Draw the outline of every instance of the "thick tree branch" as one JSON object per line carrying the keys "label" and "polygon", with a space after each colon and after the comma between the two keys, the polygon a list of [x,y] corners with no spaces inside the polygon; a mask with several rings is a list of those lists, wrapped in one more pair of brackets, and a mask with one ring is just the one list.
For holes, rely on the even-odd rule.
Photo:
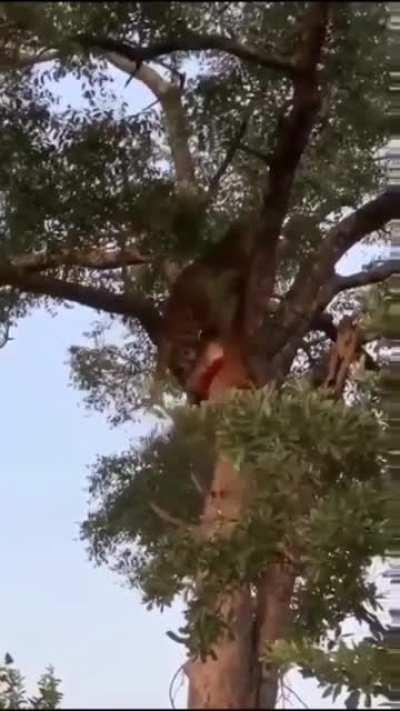
{"label": "thick tree branch", "polygon": [[21,291],[73,302],[96,309],[137,319],[155,345],[158,343],[161,321],[161,317],[151,301],[138,294],[116,294],[109,291],[36,274],[22,274],[16,269],[10,267],[7,271],[3,268],[0,272],[0,284],[14,287]]}
{"label": "thick tree branch", "polygon": [[362,206],[343,219],[328,232],[319,253],[324,262],[325,269],[328,263],[333,270],[334,265],[347,251],[364,237],[384,227],[386,223],[394,219],[400,219],[400,188],[389,188],[378,197]]}
{"label": "thick tree branch", "polygon": [[[128,247],[121,249],[94,249],[86,252],[76,249],[72,250],[64,249],[55,253],[48,252],[18,256],[10,261],[13,269],[21,270],[25,273],[38,272],[63,266],[74,266],[100,270],[115,269],[123,266],[144,264],[150,260],[140,254],[137,248],[133,247]],[[0,261],[0,280],[3,269],[7,275],[7,265],[2,266]]]}
{"label": "thick tree branch", "polygon": [[[335,265],[348,250],[366,236],[380,229],[392,220],[400,218],[400,189],[392,188],[384,192],[378,197],[362,206],[343,219],[327,233],[319,249],[313,257],[311,262],[306,264],[296,279],[288,301],[296,302],[302,293],[308,304],[319,294],[318,300],[321,307],[325,307],[337,292],[331,289],[340,277],[334,275]],[[383,281],[387,276],[382,269],[381,275]],[[306,286],[304,279],[307,273],[308,277]],[[349,280],[348,286],[343,288],[351,288]],[[359,283],[353,286],[360,286],[363,284]]]}
{"label": "thick tree branch", "polygon": [[206,35],[189,34],[181,38],[173,38],[158,42],[146,47],[139,47],[116,41],[107,38],[97,37],[81,34],[75,38],[82,46],[91,47],[97,46],[103,49],[108,49],[113,52],[123,55],[132,62],[141,62],[150,61],[160,56],[180,51],[195,51],[218,50],[232,55],[244,61],[280,71],[290,76],[296,75],[296,67],[293,62],[282,57],[277,54],[267,53],[261,48],[245,45],[231,38],[216,34]]}
{"label": "thick tree branch", "polygon": [[[184,38],[175,38],[144,47],[134,46],[108,38],[81,34],[73,39],[86,49],[100,49],[114,66],[134,76],[148,87],[159,100],[163,108],[178,187],[196,192],[196,186],[194,164],[189,148],[189,133],[186,116],[181,101],[181,88],[167,82],[152,68],[142,64],[160,56],[178,51],[220,50],[232,54],[240,59],[282,71],[291,76],[295,73],[295,67],[291,62],[266,53],[261,49],[246,46],[230,38],[217,35],[204,36],[190,35]],[[226,159],[212,182],[211,191],[213,193],[233,157],[229,150]]]}
{"label": "thick tree branch", "polygon": [[335,295],[345,290],[366,286],[382,282],[394,274],[400,274],[400,260],[390,260],[377,266],[346,276],[336,275],[332,280],[332,294]]}
{"label": "thick tree branch", "polygon": [[[293,303],[301,304],[301,311],[303,315],[313,303],[321,309],[325,308],[336,294],[345,289],[353,288],[386,279],[390,274],[385,271],[395,266],[393,261],[387,262],[384,266],[355,275],[347,277],[340,277],[334,273],[335,265],[346,252],[366,236],[382,228],[393,219],[400,219],[400,188],[390,188],[376,198],[362,206],[343,219],[328,232],[311,262],[307,264],[301,269],[288,297],[288,308],[285,317],[286,328],[290,328],[290,321],[293,325]],[[347,282],[341,281],[348,278]],[[297,306],[297,315],[299,311]]]}
{"label": "thick tree branch", "polygon": [[155,57],[159,54],[141,55],[141,50],[131,47],[124,43],[105,38],[92,37],[85,35],[80,35],[74,39],[83,47],[90,50],[100,50],[104,52],[105,56],[115,67],[133,76],[147,86],[161,104],[171,151],[176,177],[177,187],[182,190],[196,192],[197,188],[195,176],[194,162],[189,149],[189,138],[190,134],[186,114],[182,104],[182,87],[167,82],[157,71],[141,62]]}
{"label": "thick tree branch", "polygon": [[330,8],[330,2],[313,2],[308,5],[301,22],[299,43],[295,57],[296,74],[293,81],[293,98],[291,110],[280,118],[276,145],[271,158],[253,259],[248,282],[245,312],[245,330],[247,336],[252,336],[262,324],[263,313],[273,291],[277,264],[277,245],[283,222],[287,212],[294,178],[301,157],[306,147],[321,104],[321,95],[319,85],[319,65],[325,40]]}
{"label": "thick tree branch", "polygon": [[[324,310],[339,291],[337,277],[334,273],[335,264],[350,248],[364,237],[381,228],[389,221],[400,218],[400,189],[391,188],[353,212],[328,231],[318,250],[300,269],[293,285],[277,313],[276,318],[277,325],[272,338],[270,333],[268,345],[268,355],[276,354],[290,339],[293,346],[288,345],[288,352],[294,348],[296,340],[304,335],[308,328],[313,314]],[[388,277],[381,273],[383,279]],[[349,282],[347,288],[351,288]]]}
{"label": "thick tree branch", "polygon": [[15,57],[5,54],[0,54],[0,72],[22,69],[30,67],[36,64],[52,61],[58,57],[58,50],[47,50],[36,54],[21,54]]}
{"label": "thick tree branch", "polygon": [[274,231],[279,231],[287,210],[294,177],[301,157],[306,147],[321,104],[318,65],[321,60],[322,50],[324,44],[329,14],[329,2],[311,2],[301,21],[300,32],[300,40],[295,57],[295,63],[298,73],[293,82],[293,98],[290,111],[279,119],[277,142],[270,161],[269,171],[264,200],[263,210],[268,219],[274,218]]}

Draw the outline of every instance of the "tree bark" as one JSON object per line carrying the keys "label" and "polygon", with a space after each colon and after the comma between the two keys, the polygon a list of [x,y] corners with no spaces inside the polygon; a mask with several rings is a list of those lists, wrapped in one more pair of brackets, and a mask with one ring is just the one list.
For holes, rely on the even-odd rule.
{"label": "tree bark", "polygon": [[[222,592],[215,604],[216,608],[225,619],[233,618],[232,631],[234,638],[223,636],[214,648],[217,658],[189,660],[184,668],[189,680],[188,709],[225,708],[233,709],[242,708],[275,708],[278,684],[278,670],[265,668],[259,661],[266,644],[274,641],[283,635],[289,618],[291,597],[294,583],[294,572],[290,567],[274,564],[266,570],[257,588],[256,596],[252,596],[248,584],[232,592]],[[244,511],[249,497],[249,483],[225,456],[220,455],[216,463],[212,485],[206,496],[200,526],[200,535],[205,541],[215,537],[229,537]],[[223,366],[212,381],[209,392],[209,401],[222,402],[233,387],[245,387],[249,382],[249,376],[238,348],[233,346],[227,350]]]}
{"label": "tree bark", "polygon": [[259,709],[275,709],[278,691],[279,669],[271,666],[268,668],[257,660],[265,653],[267,645],[283,637],[290,621],[290,603],[295,581],[295,573],[291,564],[272,564],[264,574],[257,588],[257,601],[256,628],[257,642],[256,677],[254,685],[254,702],[253,707]]}
{"label": "tree bark", "polygon": [[252,602],[249,589],[242,589],[230,595],[226,595],[218,601],[223,616],[234,615],[235,621],[233,626],[234,640],[225,637],[218,645],[217,659],[208,658],[204,663],[198,660],[188,662],[185,668],[189,681],[188,708],[193,709],[235,709],[248,707],[251,694],[252,625]]}

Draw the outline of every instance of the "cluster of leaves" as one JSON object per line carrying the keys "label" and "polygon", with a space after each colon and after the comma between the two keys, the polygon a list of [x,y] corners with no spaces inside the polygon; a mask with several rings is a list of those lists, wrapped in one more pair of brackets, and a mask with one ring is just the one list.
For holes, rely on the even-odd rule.
{"label": "cluster of leaves", "polygon": [[[336,4],[335,9],[335,27],[329,40],[322,115],[303,160],[292,199],[291,209],[317,215],[320,219],[347,206],[354,206],[367,193],[376,186],[382,176],[379,165],[374,159],[374,151],[385,139],[384,117],[387,104],[387,75],[384,32],[385,8],[360,4]],[[192,81],[188,98],[192,118],[199,124],[199,151],[202,169],[208,177],[214,174],[239,124],[243,108],[254,100],[254,110],[244,143],[267,156],[270,152],[276,135],[278,113],[286,106],[290,95],[290,83],[270,70],[239,64],[234,58],[212,54],[202,62],[202,71]],[[253,44],[262,36],[264,45],[284,47],[290,52],[297,21],[304,11],[304,3],[275,2],[266,7],[259,3],[244,3],[239,12],[232,6],[223,14],[223,29],[246,43]],[[225,214],[237,214],[238,209],[258,206],[265,168],[260,158],[251,157],[247,151],[239,151],[224,182],[219,200]],[[233,121],[226,121],[227,110]]]}
{"label": "cluster of leaves", "polygon": [[[318,641],[347,615],[363,618],[365,602],[375,605],[375,590],[365,583],[365,571],[371,556],[383,550],[380,443],[378,427],[370,413],[329,402],[317,394],[287,391],[279,401],[263,395],[234,400],[218,411],[173,413],[170,432],[136,450],[98,461],[89,485],[94,507],[81,531],[97,561],[108,562],[142,590],[147,604],[166,605],[181,591],[188,596],[186,624],[181,632],[193,652],[207,653],[221,632],[221,622],[211,609],[217,593],[255,580],[260,571],[285,550],[292,548],[299,563],[294,632]],[[158,109],[133,116],[103,59],[71,51],[71,37],[80,32],[96,35],[100,26],[105,36],[145,44],[191,32],[232,36],[250,46],[280,45],[284,54],[291,52],[297,20],[304,10],[304,3],[65,2],[43,3],[6,4],[8,13],[19,13],[20,28],[15,37],[16,47],[32,51],[56,45],[62,50],[59,58],[44,69],[4,72],[1,76],[0,122],[2,127],[0,197],[2,205],[0,255],[6,259],[21,252],[72,246],[95,247],[134,236],[144,253],[172,257],[176,262],[198,254],[200,247],[219,236],[233,216],[257,208],[266,164],[246,150],[238,150],[222,181],[219,193],[198,227],[193,205],[179,205],[173,185],[173,169]],[[320,238],[318,226],[344,206],[353,206],[380,184],[381,172],[373,152],[384,143],[387,81],[384,33],[385,8],[384,4],[335,3],[335,30],[329,38],[322,114],[301,164],[292,196],[291,211],[310,216],[315,229],[299,230],[292,240],[294,251],[287,279]],[[290,82],[271,71],[212,50],[201,54],[198,69],[186,84],[184,103],[188,113],[199,193],[204,192],[223,161],[250,102],[254,102],[245,144],[268,154],[275,143],[278,116],[291,98]],[[74,349],[71,355],[76,384],[88,393],[88,406],[111,410],[114,423],[126,419],[143,400],[135,390],[148,364],[131,349],[95,343],[94,349]],[[199,542],[194,534],[217,448],[226,451],[254,485],[252,502],[229,541]],[[58,110],[57,86],[68,76],[80,81],[83,104],[79,109]],[[71,270],[78,282],[125,290],[121,272],[94,277],[85,270]],[[152,268],[144,280],[135,276],[134,286],[157,300],[165,287]],[[25,313],[25,298],[17,303],[5,301],[0,310],[3,321]],[[168,62],[177,69],[200,55],[188,52],[170,56]],[[193,587],[200,574],[206,582],[199,591]]]}
{"label": "cluster of leaves", "polygon": [[[198,255],[205,246],[221,237],[233,217],[256,210],[265,178],[265,163],[244,149],[237,151],[206,214],[200,204],[178,195],[174,186],[174,173],[160,106],[138,114],[126,101],[135,82],[121,92],[119,73],[111,69],[99,54],[82,52],[70,39],[80,32],[96,35],[100,26],[104,36],[144,45],[190,34],[231,36],[249,46],[280,47],[284,56],[291,53],[298,20],[304,10],[304,3],[167,3],[43,3],[4,4],[7,17],[18,24],[15,36],[0,35],[8,50],[36,53],[47,47],[59,47],[60,53],[55,61],[24,70],[11,70],[1,74],[0,122],[2,127],[0,182],[1,218],[0,256],[7,258],[23,252],[84,245],[85,249],[133,238],[154,261],[143,269],[133,268],[132,285],[157,301],[165,295],[166,286],[156,257],[168,257],[177,263]],[[328,42],[323,111],[297,175],[290,212],[309,217],[308,225],[291,235],[292,252],[282,267],[289,282],[299,264],[320,239],[318,227],[325,218],[345,206],[353,206],[378,185],[382,174],[374,153],[385,141],[386,86],[387,81],[384,33],[385,8],[382,4],[336,3],[335,26]],[[271,70],[241,61],[221,51],[177,52],[166,58],[171,67],[188,73],[182,102],[187,113],[199,195],[203,195],[225,158],[249,105],[253,107],[243,143],[268,155],[275,142],[278,116],[291,98],[290,81]],[[86,400],[88,407],[110,408],[113,422],[127,417],[144,402],[140,393],[133,393],[132,380],[141,390],[148,360],[137,357],[146,342],[135,321],[128,326],[138,340],[133,369],[122,366],[132,354],[132,348],[89,347],[75,350],[71,363],[75,385],[88,394]],[[99,275],[75,268],[53,274],[113,290],[127,290],[121,270]],[[12,314],[0,314],[5,329],[40,299],[18,295]],[[78,106],[59,107],[65,78],[76,80]],[[173,80],[172,75],[154,64],[163,75]],[[105,375],[106,388],[102,387],[98,374]],[[121,406],[126,394],[130,405]],[[108,367],[114,357],[118,367]]]}
{"label": "cluster of leaves", "polygon": [[[109,562],[133,584],[141,589],[148,607],[169,605],[177,594],[185,593],[187,605],[185,626],[179,631],[192,653],[206,655],[221,632],[221,621],[212,606],[221,590],[227,592],[245,583],[251,585],[268,565],[289,550],[298,563],[298,577],[293,603],[294,615],[293,634],[323,640],[330,630],[351,615],[370,622],[375,616],[367,611],[377,607],[376,588],[367,582],[367,568],[372,556],[384,554],[385,544],[382,444],[380,426],[373,414],[360,407],[349,408],[317,392],[297,386],[288,386],[280,396],[267,393],[239,393],[222,406],[176,409],[172,414],[174,425],[167,434],[147,443],[147,448],[118,457],[100,459],[92,475],[90,492],[95,507],[82,527],[82,534],[97,562]],[[204,494],[210,481],[215,450],[227,454],[248,480],[252,498],[229,538],[202,539],[196,532]],[[201,588],[195,585],[201,576]]]}
{"label": "cluster of leaves", "polygon": [[371,637],[363,640],[359,643],[346,644],[343,639],[346,635],[338,635],[336,639],[330,641],[326,650],[314,645],[308,640],[294,641],[278,640],[265,655],[265,663],[279,664],[280,672],[283,674],[296,665],[304,678],[314,677],[318,679],[320,687],[324,689],[322,698],[331,696],[334,703],[340,694],[348,692],[347,697],[344,702],[346,708],[350,709],[357,708],[364,694],[365,707],[370,709],[373,697],[385,692],[384,675],[383,676],[384,660],[387,652],[378,639]]}
{"label": "cluster of leaves", "polygon": [[40,678],[38,682],[38,694],[32,697],[28,697],[25,687],[23,677],[18,669],[13,666],[13,658],[7,653],[5,656],[4,663],[0,665],[0,709],[52,709],[59,708],[63,695],[60,691],[60,680],[55,677],[53,666],[49,666],[46,671]]}
{"label": "cluster of leaves", "polygon": [[102,319],[95,323],[91,331],[83,334],[89,341],[87,345],[75,345],[70,348],[71,379],[74,385],[83,390],[85,394],[85,403],[88,408],[101,412],[105,412],[111,425],[116,426],[127,421],[131,421],[137,414],[138,409],[147,405],[149,400],[149,391],[148,382],[151,376],[154,363],[154,356],[148,339],[141,332],[134,341],[123,331],[119,340],[122,345],[117,346],[113,339],[117,339],[121,334],[121,329],[112,328],[116,325],[109,319]]}
{"label": "cluster of leaves", "polygon": [[[105,111],[98,99],[107,73],[101,58],[80,58],[78,65],[65,60],[56,67],[90,85],[93,95],[89,109],[58,116],[60,124],[60,155],[52,180],[58,182],[62,205],[53,208],[61,215],[68,215],[61,233],[89,245],[130,225],[145,254],[169,256],[177,263],[199,254],[203,246],[220,238],[233,217],[256,210],[265,174],[265,162],[245,151],[238,150],[206,215],[196,213],[196,204],[179,205],[173,182],[165,132],[158,108],[133,117],[123,96],[116,96],[113,110]],[[375,151],[386,141],[385,124],[387,81],[384,33],[385,7],[379,4],[347,3],[335,5],[335,27],[329,40],[322,116],[302,161],[295,185],[290,211],[308,218],[307,226],[291,234],[291,253],[282,264],[283,274],[289,282],[303,257],[310,253],[320,239],[319,227],[345,206],[353,207],[379,186],[383,174]],[[210,51],[206,53],[177,53],[168,58],[170,65],[182,71],[190,64],[183,102],[188,114],[199,191],[201,195],[222,163],[242,121],[246,105],[255,102],[244,143],[268,155],[275,140],[278,114],[290,99],[290,85],[285,77],[222,53]],[[58,30],[65,25],[72,36],[77,30],[95,34],[100,25],[114,37],[145,44],[169,37],[184,37],[191,32],[210,34],[218,31],[250,45],[281,46],[290,54],[297,20],[304,11],[304,3],[275,2],[267,5],[253,2],[237,5],[193,3],[168,3],[168,8],[159,3],[86,3],[78,7],[68,3],[47,10]],[[115,413],[121,410],[121,370],[107,371],[107,398],[95,378],[87,377],[89,368],[98,360],[100,370],[110,354],[96,347],[83,350],[71,362],[76,385],[88,394],[87,405],[96,408],[100,401]],[[135,268],[134,286],[157,298],[166,292],[157,262],[141,271]],[[108,284],[119,288],[120,274],[115,274]],[[140,406],[142,399],[129,396],[130,402]],[[77,186],[76,173],[85,178]],[[117,359],[124,361],[123,347]]]}
{"label": "cluster of leaves", "polygon": [[369,305],[370,305],[369,317],[366,324],[368,331],[372,334],[376,333],[383,334],[385,338],[392,339],[397,337],[400,309],[398,302],[398,291],[396,285],[396,276],[391,284],[390,280],[383,284],[378,286],[371,292]]}
{"label": "cluster of leaves", "polygon": [[[202,498],[201,491],[208,486],[211,480],[215,455],[212,418],[199,427],[197,408],[179,408],[171,414],[170,426],[160,434],[158,430],[143,439],[141,447],[132,448],[120,455],[99,457],[93,468],[89,481],[89,491],[91,510],[86,521],[82,524],[82,538],[88,542],[90,554],[97,563],[107,562],[122,573],[130,575],[133,545],[137,544],[157,559],[162,559],[164,549],[176,538],[176,531],[166,524],[151,508],[152,501],[172,515],[189,523],[195,523],[201,511]],[[182,515],[182,502],[184,502],[184,512]],[[171,597],[176,593],[171,589]]]}

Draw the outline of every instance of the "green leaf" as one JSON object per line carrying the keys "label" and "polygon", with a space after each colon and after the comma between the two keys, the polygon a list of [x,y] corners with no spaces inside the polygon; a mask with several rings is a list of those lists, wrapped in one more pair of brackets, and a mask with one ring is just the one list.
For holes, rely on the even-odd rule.
{"label": "green leaf", "polygon": [[345,701],[345,705],[347,709],[354,709],[358,708],[359,704],[360,696],[360,691],[356,690],[353,690],[349,695]]}
{"label": "green leaf", "polygon": [[333,694],[332,701],[334,702],[339,695],[340,695],[342,688],[342,684],[337,684],[335,687]]}
{"label": "green leaf", "polygon": [[332,694],[333,689],[332,685],[329,685],[324,691],[322,694],[322,698],[326,698]]}

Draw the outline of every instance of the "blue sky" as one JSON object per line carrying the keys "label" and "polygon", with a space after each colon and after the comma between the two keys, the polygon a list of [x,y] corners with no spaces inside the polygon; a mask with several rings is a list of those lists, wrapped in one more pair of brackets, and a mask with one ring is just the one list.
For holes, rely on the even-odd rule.
{"label": "blue sky", "polygon": [[165,636],[165,631],[179,625],[179,607],[162,615],[142,609],[138,593],[122,587],[118,578],[102,568],[96,568],[88,561],[83,545],[78,539],[78,524],[85,516],[87,467],[98,453],[105,454],[124,448],[128,439],[144,432],[144,423],[120,430],[110,430],[101,416],[86,413],[80,405],[80,395],[68,386],[69,370],[65,363],[68,345],[81,341],[81,334],[93,319],[93,311],[81,307],[63,311],[56,319],[42,311],[23,321],[14,333],[15,340],[0,352],[0,384],[3,406],[1,473],[0,482],[0,518],[1,522],[0,553],[3,580],[0,587],[1,653],[10,652],[29,681],[34,681],[50,661],[63,680],[66,707],[159,707],[167,704],[169,679],[182,661],[181,649]]}
{"label": "blue sky", "polygon": [[[1,637],[0,654],[10,651],[27,680],[30,691],[48,663],[53,663],[63,682],[64,708],[169,707],[168,688],[171,677],[183,661],[183,649],[167,638],[164,632],[179,627],[180,605],[161,614],[144,610],[136,592],[122,587],[119,579],[103,568],[96,568],[88,561],[83,545],[78,539],[78,525],[86,516],[86,486],[87,468],[98,454],[106,454],[125,449],[128,441],[144,433],[146,421],[116,430],[109,428],[102,416],[84,411],[80,393],[70,387],[66,352],[71,344],[82,342],[82,334],[96,317],[96,313],[83,307],[61,310],[55,319],[42,310],[22,321],[13,333],[14,340],[0,351],[0,384],[3,408],[0,491],[0,557],[2,572],[0,591]],[[147,104],[152,96],[134,80],[123,95],[136,110]],[[63,101],[76,104],[80,101],[76,83],[69,80],[63,83]],[[360,267],[360,255],[356,253],[347,261],[346,272]],[[308,683],[307,702],[318,702]],[[177,707],[184,707],[183,691],[176,698]]]}
{"label": "blue sky", "polygon": [[[88,560],[82,543],[78,540],[80,523],[86,516],[86,486],[87,468],[98,455],[125,450],[127,442],[145,433],[146,423],[135,423],[120,430],[110,429],[102,416],[86,412],[81,402],[81,395],[69,385],[68,346],[83,341],[82,336],[96,317],[95,311],[82,307],[61,310],[55,319],[42,309],[20,322],[12,334],[14,338],[0,353],[0,386],[3,408],[0,491],[0,556],[2,571],[0,590],[1,639],[0,654],[10,652],[27,679],[29,691],[48,663],[52,663],[63,680],[64,706],[69,708],[162,707],[168,704],[168,686],[172,676],[183,660],[182,649],[166,637],[165,632],[180,625],[179,605],[161,615],[144,609],[136,592],[122,587],[120,580],[104,568],[95,568]],[[132,82],[123,94],[135,111],[151,101],[151,94],[139,82]],[[68,102],[81,105],[78,83],[67,78],[60,86],[62,109]],[[127,77],[115,72],[121,90]]]}

